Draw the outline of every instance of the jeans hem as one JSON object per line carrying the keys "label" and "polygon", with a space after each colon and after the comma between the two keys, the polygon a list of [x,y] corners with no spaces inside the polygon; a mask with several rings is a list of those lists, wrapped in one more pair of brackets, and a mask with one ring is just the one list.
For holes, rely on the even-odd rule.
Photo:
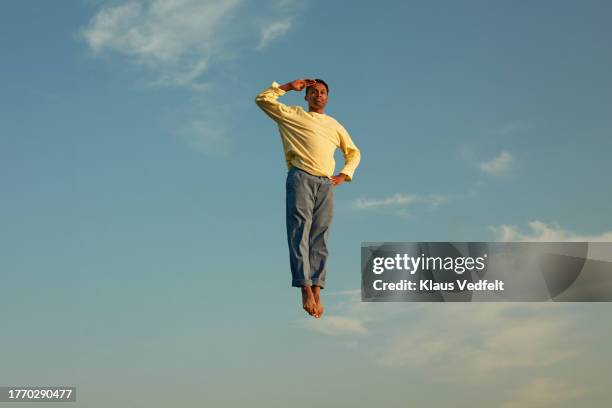
{"label": "jeans hem", "polygon": [[312,281],[307,279],[292,279],[292,287],[299,287],[308,286],[312,286]]}
{"label": "jeans hem", "polygon": [[325,284],[325,280],[321,279],[315,279],[317,278],[313,279],[312,280],[312,285],[310,286],[318,286],[322,289],[324,289]]}

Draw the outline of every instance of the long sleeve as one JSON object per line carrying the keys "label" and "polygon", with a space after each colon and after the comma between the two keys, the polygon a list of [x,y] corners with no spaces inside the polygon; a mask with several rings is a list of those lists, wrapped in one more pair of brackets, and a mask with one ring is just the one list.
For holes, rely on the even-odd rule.
{"label": "long sleeve", "polygon": [[338,132],[340,140],[340,148],[343,153],[345,162],[344,166],[340,172],[347,175],[346,181],[352,181],[353,176],[354,172],[359,164],[361,157],[360,151],[355,145],[347,131],[341,126]]}
{"label": "long sleeve", "polygon": [[295,107],[285,105],[279,102],[278,98],[286,93],[285,91],[280,88],[278,83],[273,82],[271,86],[256,96],[255,101],[258,106],[272,119],[277,122],[281,122],[295,116],[296,111]]}

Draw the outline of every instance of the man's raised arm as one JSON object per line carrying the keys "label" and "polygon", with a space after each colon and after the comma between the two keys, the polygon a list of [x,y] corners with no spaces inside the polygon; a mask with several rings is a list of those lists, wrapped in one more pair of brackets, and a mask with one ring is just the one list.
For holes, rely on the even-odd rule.
{"label": "man's raised arm", "polygon": [[314,80],[308,79],[298,79],[282,85],[273,82],[271,87],[266,89],[256,96],[255,101],[258,106],[269,116],[274,120],[278,122],[291,116],[295,113],[295,108],[286,105],[278,102],[278,98],[291,90],[300,91],[316,83]]}

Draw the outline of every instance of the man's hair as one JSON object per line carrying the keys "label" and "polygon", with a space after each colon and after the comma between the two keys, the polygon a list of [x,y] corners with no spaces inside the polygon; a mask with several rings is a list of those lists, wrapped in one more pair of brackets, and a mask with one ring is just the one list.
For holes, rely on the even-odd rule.
{"label": "man's hair", "polygon": [[[327,93],[329,94],[329,87],[325,81],[317,78],[318,79],[314,79],[315,82],[323,84],[326,88]],[[313,86],[310,86],[306,88],[305,93],[308,94],[309,89]]]}

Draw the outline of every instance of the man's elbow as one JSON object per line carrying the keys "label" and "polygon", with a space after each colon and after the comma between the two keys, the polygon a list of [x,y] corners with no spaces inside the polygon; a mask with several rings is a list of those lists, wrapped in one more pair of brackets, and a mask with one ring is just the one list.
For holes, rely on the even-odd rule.
{"label": "man's elbow", "polygon": [[359,150],[357,149],[354,150],[352,157],[352,161],[354,161],[355,165],[358,165],[361,160],[361,154]]}
{"label": "man's elbow", "polygon": [[255,99],[255,103],[258,107],[264,111],[267,111],[266,106],[267,108],[267,101],[262,97],[258,95]]}

